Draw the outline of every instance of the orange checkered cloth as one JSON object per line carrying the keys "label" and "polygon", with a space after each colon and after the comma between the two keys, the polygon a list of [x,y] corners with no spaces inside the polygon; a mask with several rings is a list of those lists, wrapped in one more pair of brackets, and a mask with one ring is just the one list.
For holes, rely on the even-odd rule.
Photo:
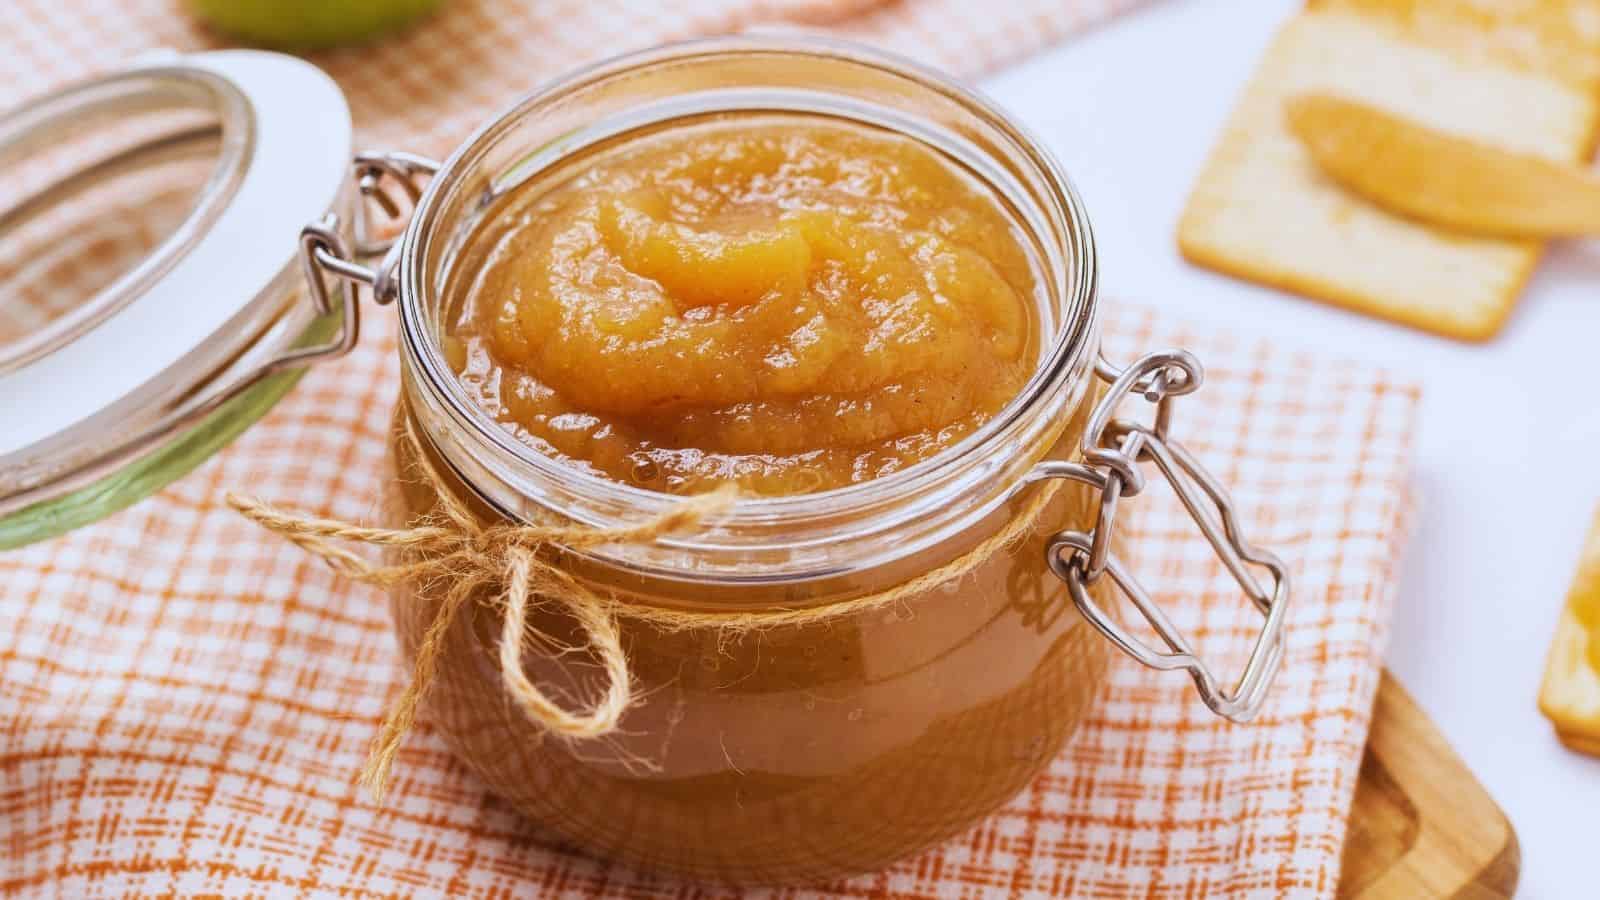
{"label": "orange checkered cloth", "polygon": [[[552,849],[450,757],[425,723],[406,743],[386,805],[376,806],[353,783],[385,704],[404,679],[383,596],[340,580],[308,556],[243,522],[220,502],[229,487],[349,519],[371,518],[397,373],[393,320],[376,314],[354,354],[316,369],[267,417],[189,477],[107,521],[0,558],[0,894],[82,897],[177,895],[690,897],[717,894]],[[1095,714],[1048,771],[1004,809],[956,840],[876,875],[774,896],[1331,896],[1378,674],[1402,533],[1416,388],[1382,373],[1178,324],[1153,310],[1111,303],[1105,351],[1115,361],[1158,346],[1187,345],[1209,363],[1208,387],[1184,402],[1176,427],[1233,490],[1252,539],[1291,560],[1296,586],[1283,671],[1262,715],[1252,726],[1230,726],[1206,711],[1184,676],[1118,664]],[[775,21],[836,19],[828,27],[969,73],[1031,50],[1128,4],[1085,0],[974,4],[951,0],[832,6],[824,0],[698,0],[669,15],[648,4],[457,0],[427,25],[374,47],[318,56],[349,92],[364,143],[441,153],[492,109],[546,76],[608,50]],[[163,0],[88,3],[18,0],[0,11],[0,102],[13,100],[153,46],[204,47],[215,43]],[[1181,629],[1232,672],[1242,663],[1259,621],[1178,508],[1153,505],[1143,494],[1133,524],[1137,568]]]}

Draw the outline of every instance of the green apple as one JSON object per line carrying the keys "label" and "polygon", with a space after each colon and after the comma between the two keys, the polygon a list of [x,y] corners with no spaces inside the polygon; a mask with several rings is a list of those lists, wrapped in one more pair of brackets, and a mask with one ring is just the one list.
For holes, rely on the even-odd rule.
{"label": "green apple", "polygon": [[186,0],[187,6],[201,19],[221,32],[250,43],[286,49],[313,49],[363,41],[410,22],[438,7],[443,0]]}

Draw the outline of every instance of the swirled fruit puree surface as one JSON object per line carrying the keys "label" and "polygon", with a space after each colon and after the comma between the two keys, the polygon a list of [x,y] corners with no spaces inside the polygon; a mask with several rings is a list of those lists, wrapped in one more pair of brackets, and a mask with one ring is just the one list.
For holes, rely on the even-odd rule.
{"label": "swirled fruit puree surface", "polygon": [[849,485],[899,470],[946,449],[986,421],[1017,394],[1032,372],[1036,353],[1036,273],[1012,221],[982,187],[926,146],[906,137],[818,119],[717,120],[621,141],[559,174],[522,185],[469,248],[446,354],[480,405],[530,446],[620,481],[665,492],[689,492],[729,480],[763,494],[793,494]]}

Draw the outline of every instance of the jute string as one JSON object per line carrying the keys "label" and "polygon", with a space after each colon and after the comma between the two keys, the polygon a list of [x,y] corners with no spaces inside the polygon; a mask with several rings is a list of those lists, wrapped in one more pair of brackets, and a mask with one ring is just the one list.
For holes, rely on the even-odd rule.
{"label": "jute string", "polygon": [[[679,610],[628,603],[600,596],[562,567],[561,549],[582,550],[608,545],[650,543],[663,536],[688,530],[734,505],[738,492],[732,486],[682,500],[660,514],[623,527],[498,522],[485,524],[457,499],[423,452],[409,419],[396,438],[404,443],[399,457],[417,460],[416,474],[437,498],[436,509],[401,528],[369,527],[275,507],[252,497],[228,494],[227,503],[246,517],[316,556],[344,577],[385,588],[405,584],[422,591],[446,584],[439,606],[417,647],[411,681],[389,706],[360,775],[360,782],[381,801],[398,751],[439,668],[445,637],[460,611],[473,596],[502,615],[496,657],[504,689],[525,716],[554,735],[572,739],[599,738],[616,730],[624,712],[635,702],[630,670],[617,625],[621,617],[668,631],[703,628],[739,633],[777,627],[819,623],[908,600],[965,575],[1032,531],[1062,482],[1046,482],[1002,529],[948,563],[882,591],[819,606],[722,613]],[[554,699],[527,677],[522,661],[528,639],[550,646],[560,642],[529,624],[529,611],[553,603],[571,615],[606,675],[605,693],[588,710],[575,710]],[[390,551],[395,562],[374,563],[343,545],[358,544]]]}

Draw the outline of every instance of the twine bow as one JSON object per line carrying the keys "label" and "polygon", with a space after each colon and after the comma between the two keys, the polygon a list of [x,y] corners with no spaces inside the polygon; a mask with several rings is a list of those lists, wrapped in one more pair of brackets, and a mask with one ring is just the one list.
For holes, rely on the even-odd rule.
{"label": "twine bow", "polygon": [[[526,716],[555,734],[572,738],[594,738],[613,732],[633,699],[630,671],[610,605],[549,559],[552,547],[582,550],[609,544],[647,542],[694,525],[731,505],[737,494],[731,487],[683,500],[662,514],[622,528],[501,523],[484,525],[446,491],[438,490],[438,510],[430,521],[401,528],[370,527],[278,509],[254,498],[229,493],[226,501],[241,514],[323,560],[338,573],[353,580],[388,588],[403,583],[422,584],[447,577],[451,583],[417,650],[412,680],[390,705],[358,780],[381,801],[396,755],[437,672],[444,639],[461,608],[475,595],[485,597],[503,613],[496,658],[506,692]],[[542,602],[558,602],[574,618],[607,676],[605,694],[588,710],[573,710],[553,699],[529,679],[521,663],[530,607]],[[396,564],[375,564],[335,542],[349,542],[398,551]]]}
{"label": "twine bow", "polygon": [[[444,638],[460,610],[473,595],[502,612],[497,659],[504,688],[523,714],[554,734],[576,739],[600,737],[616,730],[622,715],[634,702],[631,674],[617,626],[618,614],[667,630],[704,627],[740,631],[819,622],[910,599],[967,574],[1032,531],[1062,483],[1054,480],[1039,487],[1019,514],[971,550],[938,567],[885,590],[819,606],[726,612],[695,612],[637,605],[620,606],[599,596],[559,566],[559,549],[584,550],[612,544],[644,543],[690,528],[731,506],[738,496],[733,486],[684,499],[659,515],[619,528],[497,522],[485,525],[458,501],[425,456],[409,421],[397,437],[408,445],[400,456],[417,460],[419,474],[438,499],[434,513],[401,529],[368,527],[276,508],[252,497],[229,493],[227,503],[247,518],[315,555],[343,576],[376,586],[450,584],[417,650],[412,679],[388,709],[358,780],[381,801],[396,755],[439,668]],[[558,602],[578,624],[607,677],[606,692],[590,709],[574,711],[554,700],[528,678],[521,663],[530,607]],[[374,564],[339,543],[361,544],[393,551],[398,563]],[[534,628],[534,639],[554,642]]]}

